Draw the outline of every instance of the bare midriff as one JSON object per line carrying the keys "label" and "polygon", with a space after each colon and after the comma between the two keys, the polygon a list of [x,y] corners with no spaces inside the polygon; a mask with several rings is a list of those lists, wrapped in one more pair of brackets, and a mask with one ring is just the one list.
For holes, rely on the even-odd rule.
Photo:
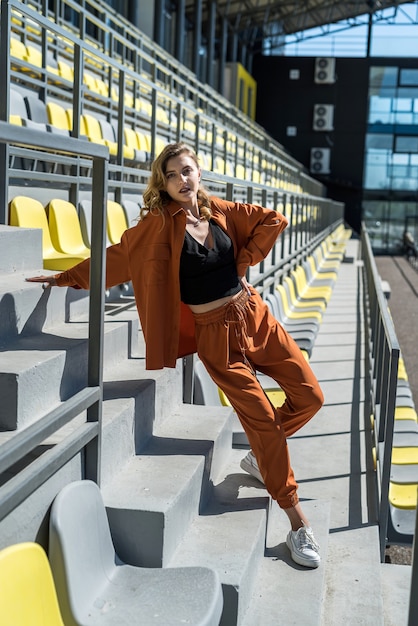
{"label": "bare midriff", "polygon": [[207,303],[201,304],[187,304],[192,312],[198,314],[207,312],[218,308],[226,304],[235,299],[240,295],[241,291],[236,294],[232,296],[227,296]]}

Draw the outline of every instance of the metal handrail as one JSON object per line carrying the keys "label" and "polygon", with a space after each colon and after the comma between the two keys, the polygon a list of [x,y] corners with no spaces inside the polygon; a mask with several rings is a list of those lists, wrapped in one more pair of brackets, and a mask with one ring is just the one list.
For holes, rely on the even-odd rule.
{"label": "metal handrail", "polygon": [[368,366],[366,369],[369,385],[365,406],[369,414],[365,416],[367,421],[373,414],[374,420],[374,438],[375,452],[377,460],[378,496],[380,551],[381,560],[384,561],[389,517],[390,513],[389,504],[389,489],[396,397],[398,366],[400,349],[392,319],[390,315],[373,254],[367,231],[363,223],[361,238],[364,269],[364,277],[366,284],[365,294],[366,330],[366,361]]}
{"label": "metal handrail", "polygon": [[[400,349],[395,330],[388,308],[375,262],[369,237],[363,222],[361,239],[366,287],[365,291],[366,333],[366,375],[369,379],[369,395],[365,403],[367,420],[371,410],[375,417],[375,441],[377,457],[377,475],[378,479],[380,554],[383,562],[386,543],[389,515],[389,489],[396,397],[397,378]],[[415,626],[418,622],[418,596],[416,592],[418,585],[418,516],[417,514],[413,542],[408,617],[408,626]]]}
{"label": "metal handrail", "polygon": [[31,493],[62,467],[81,450],[85,449],[85,476],[99,482],[100,476],[101,421],[102,409],[105,264],[105,242],[107,186],[107,170],[109,154],[107,147],[68,137],[63,148],[56,147],[56,137],[51,134],[15,126],[0,120],[0,145],[7,147],[11,144],[42,149],[53,153],[89,158],[92,162],[92,229],[90,279],[87,386],[77,394],[64,402],[33,425],[17,433],[7,442],[1,446],[0,471],[5,471],[31,451],[50,434],[57,431],[75,416],[85,411],[87,423],[35,461],[0,488],[0,519],[2,519]]}

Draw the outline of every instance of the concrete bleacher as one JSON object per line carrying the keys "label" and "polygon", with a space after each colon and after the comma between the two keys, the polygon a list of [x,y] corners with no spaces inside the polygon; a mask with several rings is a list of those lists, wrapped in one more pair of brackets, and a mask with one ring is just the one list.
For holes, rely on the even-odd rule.
{"label": "concrete bleacher", "polygon": [[[369,435],[370,424],[363,414],[364,319],[361,306],[362,282],[357,242],[341,226],[331,239],[325,237],[302,264],[307,274],[315,272],[324,256],[322,286],[329,290],[309,329],[309,359],[325,393],[325,406],[309,425],[288,442],[304,506],[321,546],[323,563],[317,572],[304,571],[292,562],[285,544],[288,522],[259,483],[241,471],[239,462],[246,453],[245,438],[230,407],[184,404],[182,392],[183,370],[181,361],[175,370],[145,372],[143,339],[133,301],[126,298],[123,307],[108,308],[105,316],[103,425],[101,443],[101,485],[117,553],[128,563],[150,567],[205,565],[218,571],[224,589],[223,625],[286,624],[351,624],[355,622],[398,626],[404,623],[409,599],[410,569],[380,564],[375,492],[376,486]],[[0,446],[82,388],[87,379],[88,293],[64,289],[43,291],[40,285],[25,283],[24,278],[44,270],[40,232],[0,225],[0,389],[1,393]],[[128,73],[125,100],[130,115],[121,145],[134,150],[135,162],[141,166],[148,160],[152,145],[140,146],[134,127],[152,133],[154,111],[156,124],[154,142],[176,136],[192,140],[200,124],[202,161],[217,175],[241,175],[240,194],[247,194],[247,181],[267,183],[281,192],[281,206],[306,242],[305,224],[319,211],[319,184],[302,176],[301,168],[275,146],[265,149],[267,138],[254,126],[250,141],[245,141],[244,124],[227,131],[231,118],[220,119],[218,133],[215,118],[201,112],[185,99],[180,118],[175,117],[179,102],[158,81],[137,99],[140,86]],[[14,47],[12,80],[17,79],[22,125],[41,124],[46,132],[51,132],[47,105],[59,102],[58,94],[65,94],[66,122],[60,130],[71,130],[73,74],[67,72],[75,51],[73,44],[58,48],[63,60],[47,67],[51,100],[35,103],[42,60],[26,46],[26,54]],[[84,477],[83,454],[78,454],[0,522],[0,548],[27,539],[48,546],[48,511],[55,496],[66,483]],[[92,54],[86,55],[90,70],[85,76],[83,111],[104,129],[110,123],[116,142],[122,138],[107,116],[110,110],[115,123],[119,92],[107,87]],[[39,445],[29,456],[1,477],[4,485],[30,471],[30,460],[45,457],[85,420],[84,413]],[[34,50],[38,50],[40,31],[26,20],[15,24],[20,35],[23,25],[30,30]],[[59,195],[52,186],[30,191],[42,195],[43,205]],[[24,158],[19,165],[32,171],[44,166]],[[238,152],[234,163],[224,160],[226,150]],[[264,190],[256,189],[254,200],[262,203]],[[288,194],[299,194],[301,211]],[[136,202],[128,224],[139,213]],[[278,242],[276,262],[285,249]],[[131,188],[138,194],[137,178]]]}
{"label": "concrete bleacher", "polygon": [[[403,589],[404,614],[408,604],[410,568],[380,564],[376,512],[373,507],[374,471],[365,459],[367,425],[363,415],[363,323],[358,307],[360,267],[357,263],[341,263],[335,285],[317,334],[310,361],[325,393],[325,406],[306,428],[288,441],[304,507],[321,545],[322,564],[318,571],[307,572],[292,563],[285,542],[288,522],[259,483],[240,469],[239,463],[244,453],[239,425],[229,407],[188,405],[182,403],[181,369],[145,372],[142,339],[133,307],[106,321],[104,404],[102,451],[102,490],[117,551],[126,562],[152,567],[203,565],[217,570],[224,588],[224,624],[254,624],[263,617],[263,623],[275,625],[281,615],[286,623],[331,625],[364,619],[365,612],[371,614],[370,624],[403,622],[387,621]],[[64,325],[70,289],[42,292],[40,285],[24,283],[24,278],[41,264],[40,243],[36,233],[15,228],[11,236],[36,241],[27,266],[15,247],[2,276],[2,319],[9,319],[8,335],[16,337],[1,353],[2,372],[9,371],[17,382],[15,387],[8,385],[2,373],[3,385],[20,409],[18,429],[79,387],[82,370],[86,298],[76,301],[77,308]],[[45,528],[39,533],[53,497],[67,481],[82,477],[79,457],[43,487],[43,496],[28,500],[0,523],[2,546],[41,537],[46,543]],[[60,433],[43,443],[39,455],[60,441]],[[357,259],[357,240],[348,241],[348,257]],[[397,579],[392,601],[388,591],[392,575]],[[0,442],[12,437],[12,431],[0,432]],[[355,585],[356,594],[346,594]],[[35,396],[42,406],[34,406]]]}

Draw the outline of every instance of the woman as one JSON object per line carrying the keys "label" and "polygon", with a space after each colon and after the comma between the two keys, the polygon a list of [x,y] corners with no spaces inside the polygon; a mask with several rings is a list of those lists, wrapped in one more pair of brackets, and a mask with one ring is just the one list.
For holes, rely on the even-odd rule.
{"label": "woman", "polygon": [[[286,439],[304,425],[322,407],[323,397],[317,381],[297,345],[271,314],[258,293],[246,280],[246,270],[264,259],[287,224],[286,218],[275,211],[254,205],[230,202],[208,196],[200,183],[201,171],[195,153],[183,143],[167,145],[153,163],[139,223],[125,232],[120,243],[107,249],[106,282],[108,287],[131,280],[146,344],[146,365],[149,370],[175,366],[177,358],[197,352],[212,378],[228,397],[238,416],[248,437],[252,450],[242,462],[242,467],[263,481],[268,491],[288,516],[291,527],[286,541],[294,561],[310,568],[320,564],[319,548],[298,499],[297,486],[291,466]],[[89,259],[69,270],[53,276],[40,276],[28,280],[85,289],[89,288]],[[287,396],[283,406],[276,408],[271,405],[256,377],[256,369],[276,380]]]}

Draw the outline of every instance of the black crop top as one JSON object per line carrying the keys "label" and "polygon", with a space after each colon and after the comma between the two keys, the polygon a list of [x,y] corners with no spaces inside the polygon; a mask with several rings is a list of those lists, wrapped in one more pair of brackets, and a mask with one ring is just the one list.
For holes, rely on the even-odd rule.
{"label": "black crop top", "polygon": [[204,304],[239,292],[241,288],[237,273],[232,242],[228,235],[217,224],[210,220],[209,225],[213,240],[213,248],[208,249],[200,243],[186,230],[180,262],[180,278],[181,300],[187,304]]}

